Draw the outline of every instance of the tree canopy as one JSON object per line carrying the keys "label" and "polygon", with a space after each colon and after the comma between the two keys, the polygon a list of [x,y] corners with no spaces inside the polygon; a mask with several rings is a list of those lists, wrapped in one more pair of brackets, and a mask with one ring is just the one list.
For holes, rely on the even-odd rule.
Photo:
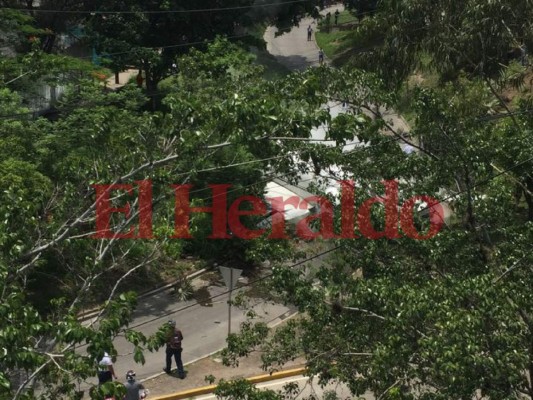
{"label": "tree canopy", "polygon": [[[31,21],[18,12],[15,19],[0,19],[2,26],[22,41],[18,55],[2,62],[3,81],[0,90],[0,313],[3,323],[0,329],[0,397],[19,399],[76,395],[76,382],[94,374],[94,362],[113,346],[113,338],[122,333],[133,346],[136,362],[143,363],[145,351],[155,351],[165,343],[162,329],[149,337],[128,327],[137,297],[123,289],[123,282],[152,264],[168,262],[186,253],[246,264],[272,260],[269,290],[277,299],[296,306],[301,314],[270,335],[263,323],[247,322],[240,333],[229,336],[224,363],[236,365],[239,357],[261,347],[265,369],[278,369],[290,360],[304,354],[309,372],[323,383],[335,380],[345,383],[356,396],[370,392],[379,399],[532,398],[533,316],[531,244],[533,240],[533,143],[530,87],[524,79],[532,71],[525,61],[509,62],[508,53],[516,48],[531,48],[531,4],[527,2],[444,3],[383,1],[363,18],[354,35],[373,45],[370,54],[359,54],[355,64],[366,69],[319,67],[268,82],[247,51],[216,34],[234,35],[238,24],[287,19],[307,11],[297,2],[276,17],[259,10],[243,14],[234,9],[225,14],[191,11],[192,4],[151,2],[110,2],[92,5],[86,21],[100,50],[121,55],[111,59],[116,69],[131,62],[149,73],[151,82],[148,94],[134,84],[109,92],[94,76],[94,67],[42,51],[42,40],[26,41]],[[227,203],[242,195],[263,196],[266,183],[277,176],[298,184],[301,174],[312,169],[333,181],[353,181],[354,197],[347,200],[356,223],[346,239],[329,239],[328,260],[319,259],[306,265],[288,267],[286,261],[296,254],[291,242],[266,239],[205,241],[212,223],[204,213],[191,217],[192,240],[172,240],[175,197],[171,184],[191,184],[191,204],[207,207],[214,202],[209,184],[232,184]],[[143,207],[139,195],[146,181],[151,181],[154,239],[144,240],[93,239],[97,228],[95,213],[99,199],[94,185],[131,184],[132,191],[116,190],[110,204],[117,208],[130,204],[130,214],[118,213],[110,220],[116,233],[137,232]],[[52,119],[34,118],[22,98],[33,77],[59,77],[68,85]],[[421,85],[410,92],[410,132],[399,132],[391,120],[405,84],[422,59],[439,77],[437,85]],[[316,182],[311,188],[328,199],[306,221],[318,231],[327,223],[327,209],[335,210],[333,222],[337,234],[343,228],[342,201]],[[437,217],[424,198],[409,202],[413,195],[437,198],[452,210],[441,230],[426,241],[407,236],[408,228],[424,236]],[[279,394],[257,392],[241,382],[219,384],[219,394],[235,398],[279,398]],[[83,325],[77,318],[78,310],[93,303],[103,304],[97,324]],[[394,180],[398,186],[397,205],[382,207],[378,204],[394,197],[385,192],[384,180]],[[324,126],[332,147],[310,142],[311,129]],[[345,103],[349,111],[332,116],[326,104]],[[503,91],[515,88],[513,101],[505,101]],[[369,241],[360,221],[379,238]],[[251,229],[260,221],[252,216],[243,220]],[[161,100],[155,109],[146,106],[156,95]],[[343,151],[345,143],[358,140],[353,150]],[[230,7],[229,3],[211,2],[210,8]],[[168,74],[164,92],[156,86]],[[407,202],[409,219],[399,215]],[[211,40],[192,50],[190,43]],[[390,221],[399,227],[385,234]],[[250,2],[234,2],[235,7],[248,7]],[[74,350],[87,343],[87,354]],[[365,221],[360,210],[370,210]]]}

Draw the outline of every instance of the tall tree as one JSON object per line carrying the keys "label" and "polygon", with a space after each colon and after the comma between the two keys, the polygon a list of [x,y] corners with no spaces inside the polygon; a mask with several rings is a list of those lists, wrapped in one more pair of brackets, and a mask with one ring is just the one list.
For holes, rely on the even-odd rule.
{"label": "tall tree", "polygon": [[[355,396],[371,392],[378,398],[415,398],[422,399],[471,398],[477,395],[501,399],[532,397],[533,390],[529,376],[533,359],[531,350],[533,298],[530,294],[532,257],[530,250],[533,231],[522,203],[516,204],[512,193],[518,176],[527,176],[533,168],[531,132],[528,116],[521,115],[493,120],[480,119],[491,107],[494,95],[484,80],[447,85],[442,88],[421,90],[415,96],[417,123],[407,136],[397,131],[380,111],[394,105],[394,96],[386,91],[386,85],[373,77],[356,71],[321,70],[317,92],[328,98],[343,100],[352,105],[353,114],[341,114],[328,124],[327,137],[338,141],[339,146],[354,135],[366,144],[349,152],[325,149],[316,154],[325,170],[332,161],[336,166],[330,173],[335,179],[355,179],[355,239],[340,239],[340,249],[330,261],[299,268],[276,267],[272,279],[272,294],[284,296],[286,302],[297,306],[302,315],[268,339],[261,324],[231,338],[225,356],[226,363],[232,364],[250,348],[260,347],[264,352],[264,367],[273,369],[302,354],[306,357],[310,375],[316,375],[321,382],[336,380],[346,383]],[[437,235],[425,241],[406,237],[410,228],[404,205],[412,195],[427,195],[445,200],[453,206],[453,216]],[[388,209],[389,217],[385,218],[384,207],[375,205],[370,220],[381,239],[369,239],[361,205],[374,195],[389,200],[391,194],[384,194],[383,179],[396,179],[399,187],[398,205]],[[428,219],[414,211],[414,227],[423,235],[428,233]],[[399,145],[407,142],[418,150],[407,155]],[[386,234],[385,227],[392,219],[399,228]],[[342,221],[338,205],[336,230],[340,233]],[[509,125],[520,124],[521,131]]]}
{"label": "tall tree", "polygon": [[[110,53],[110,60],[117,69],[122,63],[122,68],[132,64],[146,73],[146,85],[149,94],[157,93],[157,84],[171,72],[171,66],[176,60],[176,56],[185,53],[192,45],[201,47],[204,41],[213,39],[218,35],[245,37],[244,28],[260,23],[276,23],[287,28],[308,12],[315,12],[314,1],[280,3],[276,6],[267,1],[257,2],[246,0],[234,0],[230,1],[208,0],[199,4],[180,0],[166,1],[126,1],[109,3],[104,1],[91,3],[91,10],[95,10],[96,14],[88,19],[87,24],[94,33],[94,40],[100,52]],[[130,58],[122,57],[117,59],[113,53],[122,53],[125,47],[129,47]]]}
{"label": "tall tree", "polygon": [[379,1],[375,14],[361,25],[354,37],[354,48],[359,50],[366,41],[375,45],[368,51],[357,52],[353,59],[356,64],[379,73],[392,85],[397,85],[420,64],[422,58],[429,61],[429,65],[448,79],[456,79],[459,71],[463,70],[474,76],[497,77],[508,63],[510,56],[519,57],[522,49],[533,49],[532,22],[533,8],[529,2],[510,0],[491,2],[466,1],[462,3],[422,1]]}
{"label": "tall tree", "polygon": [[[135,302],[135,296],[124,291],[123,282],[149,265],[164,258],[173,229],[174,195],[171,184],[193,183],[197,188],[190,201],[209,205],[213,197],[206,189],[207,183],[229,183],[234,185],[229,201],[239,194],[261,195],[270,176],[263,171],[290,172],[296,163],[291,155],[296,147],[269,139],[271,135],[290,137],[306,136],[312,126],[320,124],[326,115],[319,97],[301,102],[306,93],[303,75],[275,84],[262,81],[260,68],[254,67],[249,56],[226,41],[214,43],[206,54],[195,52],[182,60],[183,67],[164,102],[168,108],[168,113],[150,113],[142,111],[145,98],[137,87],[128,86],[119,92],[108,92],[97,82],[82,80],[67,91],[59,107],[59,113],[53,121],[32,118],[20,104],[20,97],[7,90],[1,92],[1,110],[10,114],[1,119],[2,178],[0,182],[2,224],[0,228],[0,313],[7,323],[0,328],[0,347],[11,350],[0,359],[1,396],[17,399],[31,399],[37,396],[32,389],[39,385],[43,394],[75,396],[76,382],[93,375],[95,361],[105,350],[113,352],[112,338],[123,333],[131,343],[137,363],[143,361],[143,352],[157,349],[165,341],[161,333],[148,337],[127,328]],[[153,231],[159,235],[154,241],[105,239],[95,240],[95,184],[132,183],[134,194],[117,190],[112,202],[118,207],[130,204],[131,214],[122,218],[118,213],[111,220],[113,230],[124,234],[132,228],[136,234],[140,209],[135,181],[151,180],[153,190]],[[287,246],[260,238],[255,241],[214,242],[210,248],[219,252],[240,252],[247,263],[287,255]],[[77,319],[77,312],[94,299],[104,302],[98,324],[83,326]],[[206,254],[205,237],[198,237],[196,242],[182,243],[184,247]],[[211,227],[211,221],[193,217],[192,227]],[[86,354],[74,351],[81,343],[89,343]],[[256,221],[248,221],[252,230]],[[105,281],[111,276],[115,277],[113,282]]]}

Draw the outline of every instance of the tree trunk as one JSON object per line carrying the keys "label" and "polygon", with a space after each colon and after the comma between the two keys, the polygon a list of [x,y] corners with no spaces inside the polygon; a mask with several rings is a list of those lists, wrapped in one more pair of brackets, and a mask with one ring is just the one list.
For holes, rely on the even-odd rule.
{"label": "tree trunk", "polygon": [[533,221],[533,195],[532,197],[533,189],[533,177],[528,176],[525,181],[525,185],[527,189],[528,190],[524,190],[525,199],[528,205],[528,221]]}
{"label": "tree trunk", "polygon": [[150,102],[152,110],[152,111],[156,111],[158,109],[159,103],[157,94],[159,81],[155,79],[154,78],[151,74],[147,73],[146,76],[146,84],[147,94],[150,98]]}

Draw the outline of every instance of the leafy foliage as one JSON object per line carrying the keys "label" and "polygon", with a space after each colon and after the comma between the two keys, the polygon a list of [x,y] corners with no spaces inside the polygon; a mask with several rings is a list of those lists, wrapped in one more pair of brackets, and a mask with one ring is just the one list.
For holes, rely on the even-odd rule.
{"label": "leafy foliage", "polygon": [[[490,86],[483,80],[464,80],[433,89],[421,89],[415,93],[416,123],[407,136],[397,131],[381,112],[394,103],[394,96],[386,91],[382,82],[359,71],[317,71],[321,78],[320,93],[329,98],[346,100],[353,113],[333,118],[326,135],[340,144],[354,136],[368,145],[343,154],[337,149],[315,149],[314,157],[324,169],[335,162],[335,179],[357,179],[356,209],[370,196],[383,193],[382,179],[398,179],[400,189],[400,204],[414,194],[425,194],[445,200],[453,209],[454,216],[440,233],[430,240],[413,240],[406,238],[370,240],[341,240],[342,248],[333,259],[305,268],[276,267],[270,290],[298,308],[302,315],[260,346],[247,341],[258,333],[248,328],[241,333],[248,336],[231,342],[251,345],[264,351],[263,368],[278,368],[297,355],[305,355],[311,375],[318,375],[322,382],[339,380],[347,384],[354,395],[362,395],[369,391],[381,398],[419,398],[430,399],[472,397],[477,393],[493,398],[518,398],[521,394],[530,395],[532,391],[527,375],[532,356],[530,352],[532,299],[527,289],[532,283],[530,279],[532,226],[524,207],[512,197],[516,183],[526,180],[532,167],[529,115],[495,121],[479,118],[490,112],[494,98]],[[419,149],[416,153],[406,154],[398,144],[406,141]],[[383,213],[375,213],[371,219],[377,230],[382,229]],[[241,347],[227,349],[235,356],[247,354]],[[519,148],[526,149],[528,155],[520,156]],[[371,121],[362,117],[365,113],[374,116]],[[516,147],[513,152],[501,140]],[[512,153],[516,159],[504,161]]]}
{"label": "leafy foliage", "polygon": [[[468,1],[459,3],[454,2],[410,1],[382,1],[377,3],[377,7],[373,16],[365,19],[354,38],[354,48],[362,48],[363,52],[354,57],[354,62],[387,78],[387,82],[392,85],[398,85],[420,63],[422,53],[430,56],[430,66],[439,72],[446,79],[455,79],[462,69],[474,76],[482,76],[497,77],[510,59],[519,55],[521,47],[533,48],[531,24],[532,6],[526,2],[510,0],[496,2],[486,2]],[[365,49],[364,43],[372,44],[371,49]]]}

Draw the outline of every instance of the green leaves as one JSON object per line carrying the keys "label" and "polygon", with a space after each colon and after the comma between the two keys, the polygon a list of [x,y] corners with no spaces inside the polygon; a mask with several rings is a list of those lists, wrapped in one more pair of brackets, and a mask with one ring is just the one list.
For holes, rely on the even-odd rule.
{"label": "green leaves", "polygon": [[279,394],[271,390],[261,390],[254,387],[254,385],[243,379],[239,379],[234,381],[230,381],[220,380],[214,393],[219,397],[234,400],[280,400],[285,397],[280,393]]}
{"label": "green leaves", "polygon": [[223,364],[227,366],[238,366],[238,358],[248,355],[252,349],[262,343],[268,334],[268,329],[265,323],[262,322],[253,324],[250,320],[240,325],[241,331],[237,334],[232,334],[227,338],[228,346],[222,353]]}

